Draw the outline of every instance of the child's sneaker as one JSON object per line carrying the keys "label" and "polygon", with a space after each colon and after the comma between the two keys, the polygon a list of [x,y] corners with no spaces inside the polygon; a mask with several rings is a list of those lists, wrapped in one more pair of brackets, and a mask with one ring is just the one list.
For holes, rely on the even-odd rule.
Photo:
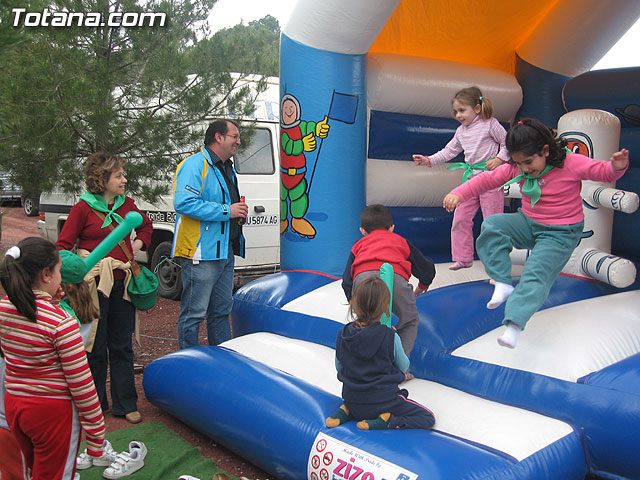
{"label": "child's sneaker", "polygon": [[76,463],[76,469],[78,470],[82,470],[87,469],[93,466],[93,462],[92,457],[88,455],[86,448],[84,451],[77,456]]}
{"label": "child's sneaker", "polygon": [[103,477],[109,479],[117,479],[131,474],[142,468],[144,465],[144,458],[146,457],[147,451],[146,447],[143,442],[133,441],[129,443],[129,452],[118,453],[115,459],[108,468],[104,470]]}
{"label": "child's sneaker", "polygon": [[[143,442],[135,441],[131,441],[129,444],[129,453],[133,456],[138,454],[143,461],[147,454],[147,449]],[[140,453],[136,454],[136,451]]]}
{"label": "child's sneaker", "polygon": [[103,447],[103,452],[102,456],[97,458],[93,458],[93,466],[108,466],[115,460],[117,453],[113,448],[110,442],[105,439]]}
{"label": "child's sneaker", "polygon": [[103,446],[103,453],[101,457],[96,458],[89,456],[86,449],[77,457],[76,468],[78,470],[88,469],[92,466],[108,466],[114,461],[117,453],[113,448],[110,442],[105,439]]}

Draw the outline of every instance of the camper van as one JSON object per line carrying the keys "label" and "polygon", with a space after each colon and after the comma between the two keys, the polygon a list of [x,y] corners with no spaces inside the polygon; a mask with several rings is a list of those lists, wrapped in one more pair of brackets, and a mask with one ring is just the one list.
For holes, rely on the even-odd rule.
{"label": "camper van", "polygon": [[[244,196],[250,209],[243,231],[246,241],[246,255],[244,259],[236,258],[236,287],[267,273],[273,273],[279,270],[279,91],[278,78],[270,78],[267,90],[257,99],[255,113],[249,118],[238,119],[242,125],[250,123],[253,127],[251,135],[242,137],[243,149],[237,153],[233,160],[237,173],[240,195]],[[181,269],[170,257],[176,215],[171,193],[152,204],[135,198],[136,204],[153,222],[152,243],[147,250],[136,255],[136,260],[147,265],[157,274],[159,281],[159,294],[165,298],[178,299],[182,292]],[[40,195],[40,218],[38,228],[41,236],[55,242],[73,205],[78,202],[79,196],[53,192]]]}

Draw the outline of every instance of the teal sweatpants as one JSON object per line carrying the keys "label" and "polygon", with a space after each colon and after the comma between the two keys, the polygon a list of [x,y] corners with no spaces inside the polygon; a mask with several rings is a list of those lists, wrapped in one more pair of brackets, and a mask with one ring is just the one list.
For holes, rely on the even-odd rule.
{"label": "teal sweatpants", "polygon": [[558,275],[570,258],[581,237],[583,229],[583,222],[567,225],[546,225],[535,222],[520,212],[509,214],[498,214],[487,217],[482,223],[481,232],[476,243],[476,249],[488,275],[496,281],[511,285],[511,262],[509,254],[513,248],[530,250],[519,282],[506,302],[503,324],[512,322],[523,329],[530,318],[542,305],[546,299],[552,285]]}

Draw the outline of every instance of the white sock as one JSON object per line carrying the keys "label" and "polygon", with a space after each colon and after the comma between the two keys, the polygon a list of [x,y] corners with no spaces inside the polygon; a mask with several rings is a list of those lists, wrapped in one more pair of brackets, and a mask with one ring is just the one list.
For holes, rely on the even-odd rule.
{"label": "white sock", "polygon": [[511,293],[513,292],[514,288],[513,286],[505,283],[497,282],[496,281],[493,294],[490,300],[486,306],[489,309],[495,309],[507,300]]}
{"label": "white sock", "polygon": [[522,330],[515,323],[509,322],[505,331],[497,340],[500,345],[504,347],[512,348],[512,349],[516,347],[519,336]]}

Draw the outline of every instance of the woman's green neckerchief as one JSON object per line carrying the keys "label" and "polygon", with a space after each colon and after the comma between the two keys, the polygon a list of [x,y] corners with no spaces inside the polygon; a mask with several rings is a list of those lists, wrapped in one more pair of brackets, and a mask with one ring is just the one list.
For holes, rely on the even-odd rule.
{"label": "woman's green neckerchief", "polygon": [[521,192],[531,198],[531,203],[532,209],[539,200],[541,196],[541,190],[538,181],[538,179],[550,171],[554,167],[551,165],[547,165],[539,175],[535,176],[530,176],[523,173],[520,175],[510,180],[501,186],[498,190],[502,189],[507,186],[520,180],[525,179],[522,187]]}
{"label": "woman's green neckerchief", "polygon": [[487,171],[486,165],[487,159],[476,164],[470,165],[464,162],[457,162],[449,164],[446,168],[449,170],[453,170],[463,168],[465,169],[462,179],[462,183],[464,183],[471,177],[475,170],[480,171]]}
{"label": "woman's green neckerchief", "polygon": [[84,201],[92,208],[106,214],[104,221],[101,228],[105,228],[111,224],[113,219],[115,219],[117,224],[122,223],[123,219],[120,215],[114,212],[125,203],[125,195],[123,194],[115,196],[113,207],[109,209],[106,201],[103,196],[86,191],[80,196],[80,200]]}

